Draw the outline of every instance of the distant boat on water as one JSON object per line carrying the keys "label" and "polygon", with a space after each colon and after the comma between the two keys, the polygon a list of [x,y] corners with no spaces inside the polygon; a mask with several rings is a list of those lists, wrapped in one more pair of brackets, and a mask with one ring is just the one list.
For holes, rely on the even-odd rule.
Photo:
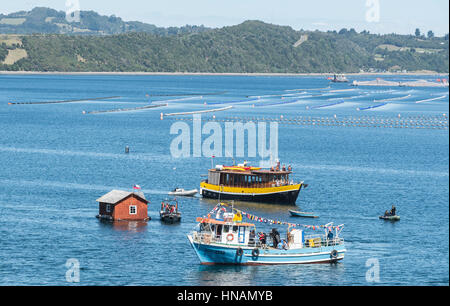
{"label": "distant boat on water", "polygon": [[317,218],[319,217],[313,214],[315,213],[311,212],[303,212],[299,211],[289,210],[290,214],[295,217],[313,218]]}
{"label": "distant boat on water", "polygon": [[334,74],[334,76],[331,80],[332,82],[337,83],[346,83],[350,81],[344,76],[346,75],[340,74]]}

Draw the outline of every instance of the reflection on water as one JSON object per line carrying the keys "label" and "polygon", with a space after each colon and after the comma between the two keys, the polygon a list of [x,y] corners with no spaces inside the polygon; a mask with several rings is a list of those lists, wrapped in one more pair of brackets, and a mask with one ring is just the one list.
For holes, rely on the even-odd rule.
{"label": "reflection on water", "polygon": [[286,285],[306,285],[317,284],[342,285],[340,282],[345,271],[345,265],[341,262],[334,264],[307,264],[285,265],[236,266],[216,265],[200,265],[197,270],[192,271],[187,277],[196,281],[198,286],[211,285],[243,286]]}
{"label": "reflection on water", "polygon": [[99,218],[99,222],[102,226],[111,228],[117,231],[124,231],[133,233],[141,232],[145,231],[148,224],[147,221],[127,221],[123,220],[117,221],[111,221],[100,219]]}

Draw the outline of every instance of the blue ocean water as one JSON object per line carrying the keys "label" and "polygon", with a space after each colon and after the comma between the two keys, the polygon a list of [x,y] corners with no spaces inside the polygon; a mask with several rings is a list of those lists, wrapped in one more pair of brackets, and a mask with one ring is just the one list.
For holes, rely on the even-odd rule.
{"label": "blue ocean water", "polygon": [[[347,84],[331,84],[322,77],[210,76],[0,75],[0,275],[0,285],[66,285],[67,260],[73,258],[80,262],[80,285],[449,285],[449,149],[448,120],[449,101],[447,88],[371,87],[352,87]],[[293,165],[295,181],[304,180],[310,186],[301,192],[296,204],[300,209],[317,213],[321,218],[311,221],[292,219],[284,206],[235,202],[236,207],[262,217],[295,223],[324,224],[330,222],[346,225],[342,232],[348,251],[344,260],[338,264],[240,267],[201,266],[186,237],[195,225],[195,218],[210,211],[217,202],[198,197],[179,199],[183,218],[181,224],[170,226],[160,223],[158,210],[160,203],[174,187],[196,188],[211,165],[210,157],[173,158],[170,152],[170,145],[175,136],[170,134],[170,126],[181,117],[160,119],[160,113],[184,112],[224,107],[233,104],[233,109],[214,113],[217,121],[232,118],[344,118],[347,126],[279,124],[279,155],[283,163]],[[147,223],[125,222],[107,224],[94,218],[98,211],[96,199],[112,189],[129,189],[138,183],[151,202],[149,209],[152,220]],[[432,121],[439,123],[441,128],[401,128],[352,126],[347,123],[360,119],[399,119],[399,115],[422,127]],[[114,99],[58,104],[9,105],[8,102],[35,102],[106,97],[120,96]],[[91,111],[147,106],[150,100],[153,104],[168,103],[167,107],[136,111],[95,114],[82,114]],[[394,223],[380,221],[377,216],[396,204],[401,221]],[[374,259],[379,262],[379,282],[368,282],[366,276]],[[389,80],[437,79],[429,76],[382,76]],[[231,158],[215,157],[216,164],[232,164]],[[270,231],[270,226],[257,223],[258,230]],[[374,109],[358,110],[383,103],[388,103]],[[359,76],[350,79],[367,80],[376,78]],[[245,158],[255,165],[259,158]],[[125,145],[130,147],[130,154],[124,154]],[[189,96],[209,93],[218,95]],[[205,119],[214,114],[203,114]]]}

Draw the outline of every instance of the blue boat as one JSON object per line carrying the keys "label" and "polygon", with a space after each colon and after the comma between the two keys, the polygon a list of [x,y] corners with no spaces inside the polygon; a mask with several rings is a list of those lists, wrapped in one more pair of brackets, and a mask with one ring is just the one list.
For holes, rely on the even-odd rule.
{"label": "blue boat", "polygon": [[[286,235],[285,244],[281,243],[280,235],[262,235],[258,232],[259,239],[256,238],[255,224],[242,222],[242,217],[239,213],[225,212],[222,207],[213,217],[210,213],[207,217],[197,218],[198,224],[196,230],[187,235],[190,242],[202,265],[224,264],[229,265],[255,265],[288,264],[332,263],[343,259],[346,251],[343,238],[338,237],[343,226],[333,227],[331,223],[325,227],[325,235],[306,235],[302,229],[294,228],[288,228]],[[331,238],[327,233],[332,228],[335,232]]]}
{"label": "blue boat", "polygon": [[312,218],[317,218],[319,217],[313,214],[315,213],[309,212],[303,212],[291,210],[289,210],[290,214],[295,217],[299,217]]}

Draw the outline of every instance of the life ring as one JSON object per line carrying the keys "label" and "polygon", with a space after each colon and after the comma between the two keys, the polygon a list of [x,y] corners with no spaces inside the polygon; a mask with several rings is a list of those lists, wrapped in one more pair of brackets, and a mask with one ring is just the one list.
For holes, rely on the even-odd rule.
{"label": "life ring", "polygon": [[252,251],[252,256],[254,259],[258,258],[259,254],[259,250],[258,248],[254,248]]}
{"label": "life ring", "polygon": [[338,255],[338,251],[336,250],[332,250],[330,254],[330,258],[333,259],[337,259]]}
{"label": "life ring", "polygon": [[231,242],[232,241],[234,240],[234,235],[231,233],[229,233],[226,238],[227,238],[227,240]]}
{"label": "life ring", "polygon": [[243,255],[243,249],[242,248],[238,248],[236,251],[236,255],[240,257],[241,256]]}

